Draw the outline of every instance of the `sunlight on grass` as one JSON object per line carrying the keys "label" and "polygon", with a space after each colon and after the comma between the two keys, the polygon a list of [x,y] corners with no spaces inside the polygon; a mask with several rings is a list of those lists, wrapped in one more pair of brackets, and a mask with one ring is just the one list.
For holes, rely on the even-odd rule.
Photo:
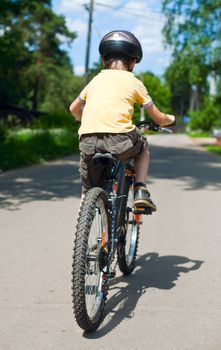
{"label": "sunlight on grass", "polygon": [[51,129],[47,130],[41,129],[21,129],[17,131],[11,131],[5,141],[0,146],[0,169],[5,170],[41,162],[45,160],[48,160],[71,154],[78,151],[78,136],[76,131],[74,132],[68,129],[63,128],[61,129]]}
{"label": "sunlight on grass", "polygon": [[217,145],[207,145],[206,148],[208,151],[221,155],[221,147]]}

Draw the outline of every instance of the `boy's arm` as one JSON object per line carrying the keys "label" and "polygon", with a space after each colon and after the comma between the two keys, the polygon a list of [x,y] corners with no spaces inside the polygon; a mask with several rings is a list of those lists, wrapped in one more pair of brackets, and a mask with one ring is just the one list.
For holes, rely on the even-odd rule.
{"label": "boy's arm", "polygon": [[175,117],[174,115],[166,114],[162,112],[153,104],[150,104],[146,106],[144,104],[144,109],[147,111],[148,115],[152,118],[154,122],[162,127],[164,126],[168,126],[174,123],[175,121]]}
{"label": "boy's arm", "polygon": [[72,103],[69,108],[69,109],[71,113],[75,118],[77,121],[81,121],[83,108],[84,108],[85,102],[79,97],[77,97]]}
{"label": "boy's arm", "polygon": [[143,106],[146,111],[147,111],[148,115],[152,118],[155,123],[161,126],[161,127],[170,125],[174,123],[175,121],[175,116],[163,113],[155,106],[144,85],[141,81],[137,80],[137,85],[136,89],[137,95],[136,102]]}

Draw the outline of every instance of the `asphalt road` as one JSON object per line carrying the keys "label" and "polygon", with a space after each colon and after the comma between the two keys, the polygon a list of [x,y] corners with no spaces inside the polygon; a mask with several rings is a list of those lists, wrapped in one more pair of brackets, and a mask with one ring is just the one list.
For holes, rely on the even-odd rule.
{"label": "asphalt road", "polygon": [[159,210],[151,216],[144,218],[135,273],[128,278],[122,276],[118,273],[111,286],[111,291],[107,304],[104,322],[96,333],[84,335],[77,325],[72,314],[71,295],[71,276],[72,250],[80,193],[80,184],[78,172],[78,156],[69,157],[61,160],[5,173],[0,175],[0,350],[80,350],[93,349],[131,350],[138,349],[163,350],[221,350],[221,344],[221,207],[221,157],[206,153],[183,135],[150,136],[151,163],[149,183],[149,189]]}

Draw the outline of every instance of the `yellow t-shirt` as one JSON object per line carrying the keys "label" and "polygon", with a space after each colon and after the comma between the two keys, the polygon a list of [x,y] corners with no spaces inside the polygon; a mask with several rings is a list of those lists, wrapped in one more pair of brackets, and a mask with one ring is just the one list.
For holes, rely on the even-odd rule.
{"label": "yellow t-shirt", "polygon": [[92,79],[90,83],[82,90],[79,97],[86,102],[83,111],[79,135],[91,133],[123,133],[132,131],[135,127],[132,123],[132,119],[135,103],[145,106],[153,103],[151,98],[142,82],[134,76],[134,74],[128,71],[111,69],[105,69]]}

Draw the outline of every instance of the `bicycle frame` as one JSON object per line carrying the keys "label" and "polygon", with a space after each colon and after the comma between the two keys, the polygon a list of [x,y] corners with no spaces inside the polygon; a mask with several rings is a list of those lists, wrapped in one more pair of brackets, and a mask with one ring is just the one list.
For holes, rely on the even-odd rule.
{"label": "bicycle frame", "polygon": [[[116,219],[116,225],[119,224],[119,219],[122,206],[123,202],[123,198],[127,195],[124,194],[124,192],[125,174],[126,164],[120,161],[116,164],[116,168],[114,169],[113,170],[113,178],[112,191],[109,195],[110,198],[109,199],[116,207],[117,211]],[[114,189],[113,187],[116,180],[118,173],[119,175],[118,182],[119,183],[115,185],[115,192],[113,191]]]}
{"label": "bicycle frame", "polygon": [[[111,238],[109,243],[110,245],[109,254],[109,258],[110,266],[114,259],[116,251],[118,240],[120,239],[120,235],[124,226],[126,213],[125,212],[127,202],[128,190],[133,181],[132,179],[135,174],[135,170],[131,169],[129,176],[126,174],[129,162],[124,162],[117,160],[113,158],[110,154],[102,154],[102,155],[98,153],[96,158],[99,157],[109,159],[111,162],[114,159],[114,164],[112,167],[111,174],[110,178],[106,179],[105,180],[106,185],[102,187],[108,195],[108,200],[110,204],[109,210],[109,214],[111,219]],[[147,127],[151,130],[156,131],[163,130],[161,131],[171,132],[171,130],[166,128],[162,128],[158,125],[152,122],[144,121],[137,124],[138,129],[139,128]],[[134,214],[136,223],[139,224],[141,215],[144,214],[152,214],[151,209],[136,209],[134,208],[131,210]],[[127,185],[126,182],[129,177],[131,182]]]}
{"label": "bicycle frame", "polygon": [[[122,213],[125,217],[125,212],[128,194],[125,190],[126,186],[127,176],[126,172],[128,163],[123,162],[121,161],[117,161],[112,168],[112,172],[111,177],[106,187],[104,188],[108,196],[108,200],[110,204],[109,211],[110,216],[111,220],[111,229],[110,242],[107,243],[110,244],[109,255],[109,259],[108,269],[114,260],[116,252],[118,240],[119,240],[121,231],[124,224],[124,217],[122,217]],[[133,169],[130,173],[131,181],[134,174]],[[113,271],[107,271],[107,275],[115,273]]]}
{"label": "bicycle frame", "polygon": [[[133,186],[135,171],[129,162],[125,163],[117,160],[109,153],[105,154],[97,153],[92,158],[92,176],[94,167],[99,169],[100,175],[91,178],[91,188],[87,193],[82,203],[76,228],[75,242],[73,260],[72,284],[74,313],[78,324],[84,331],[93,331],[98,328],[102,320],[103,311],[108,292],[110,279],[115,276],[117,263],[121,272],[125,275],[129,275],[133,272],[135,267],[140,227],[140,216],[143,214],[152,214],[151,209],[140,209],[134,206]],[[158,131],[160,127],[148,122],[143,121],[139,126],[140,128],[148,126],[151,130]],[[96,225],[96,220],[98,220],[98,228]],[[117,257],[115,266],[115,255]]]}

